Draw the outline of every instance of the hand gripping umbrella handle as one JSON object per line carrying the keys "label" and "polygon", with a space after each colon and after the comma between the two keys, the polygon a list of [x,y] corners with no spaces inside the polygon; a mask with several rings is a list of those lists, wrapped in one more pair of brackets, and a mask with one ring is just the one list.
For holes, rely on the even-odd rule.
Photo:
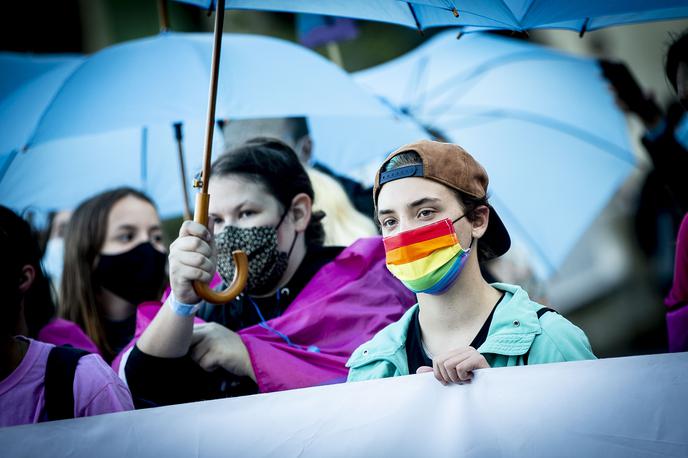
{"label": "hand gripping umbrella handle", "polygon": [[[222,304],[230,302],[241,293],[245,286],[248,278],[248,259],[244,252],[237,250],[232,253],[235,264],[235,270],[234,279],[226,290],[219,292],[213,290],[205,283],[196,280],[193,284],[194,289],[197,295],[206,301],[215,304]],[[209,193],[198,192],[196,200],[196,204],[194,218],[195,221],[207,227],[208,219],[208,211]]]}

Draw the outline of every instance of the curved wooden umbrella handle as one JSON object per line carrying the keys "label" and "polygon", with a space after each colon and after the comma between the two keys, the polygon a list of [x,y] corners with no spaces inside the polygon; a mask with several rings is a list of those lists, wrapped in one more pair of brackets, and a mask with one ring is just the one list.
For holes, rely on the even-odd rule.
{"label": "curved wooden umbrella handle", "polygon": [[[206,301],[215,304],[224,304],[229,302],[241,293],[245,286],[248,278],[248,258],[244,252],[238,250],[231,253],[235,263],[235,272],[233,281],[229,287],[223,291],[219,292],[213,290],[205,283],[196,280],[193,284],[194,289],[197,295]],[[196,199],[196,204],[194,218],[195,221],[207,227],[208,219],[208,212],[209,194],[202,192],[198,192]]]}
{"label": "curved wooden umbrella handle", "polygon": [[197,295],[206,301],[215,304],[224,304],[231,301],[242,292],[246,284],[248,277],[248,260],[246,254],[242,251],[236,250],[232,254],[235,264],[235,272],[233,281],[229,287],[223,291],[219,292],[212,290],[208,284],[196,281],[192,284]]}

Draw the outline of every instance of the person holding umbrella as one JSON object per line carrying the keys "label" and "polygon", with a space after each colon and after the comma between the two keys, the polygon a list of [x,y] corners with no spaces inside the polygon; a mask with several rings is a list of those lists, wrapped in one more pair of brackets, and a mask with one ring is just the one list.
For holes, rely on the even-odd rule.
{"label": "person holding umbrella", "polygon": [[461,147],[447,143],[422,141],[402,147],[390,154],[378,171],[375,181],[374,195],[377,217],[383,233],[387,267],[407,288],[417,294],[417,304],[408,310],[398,322],[391,324],[354,352],[346,365],[350,368],[348,380],[355,381],[432,371],[441,383],[464,382],[470,380],[474,370],[482,368],[534,364],[595,358],[587,338],[583,332],[556,312],[530,300],[526,292],[518,286],[498,283],[488,284],[480,272],[479,263],[504,254],[510,248],[510,236],[494,209],[487,201],[488,176],[484,168]]}
{"label": "person holding umbrella", "polygon": [[[121,372],[139,405],[161,405],[342,382],[346,380],[345,362],[355,348],[385,326],[399,318],[412,303],[414,297],[385,268],[383,247],[379,237],[359,240],[349,247],[323,247],[324,234],[321,221],[325,214],[311,210],[315,192],[306,172],[292,148],[276,139],[254,139],[216,159],[211,169],[209,214],[212,233],[199,223],[187,221],[181,226],[179,238],[170,246],[170,276],[172,293],[126,359]],[[235,272],[232,252],[239,249],[246,253],[248,260],[248,281],[242,294],[227,304],[213,305],[202,301],[193,286],[194,281],[210,282],[217,268],[225,284],[233,283]],[[194,325],[192,318],[196,315],[209,323]]]}

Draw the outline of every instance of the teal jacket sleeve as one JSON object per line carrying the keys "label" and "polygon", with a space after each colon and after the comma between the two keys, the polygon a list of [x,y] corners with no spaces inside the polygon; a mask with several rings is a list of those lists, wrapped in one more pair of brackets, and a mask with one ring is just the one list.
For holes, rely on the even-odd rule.
{"label": "teal jacket sleeve", "polygon": [[584,332],[561,315],[554,313],[547,313],[542,316],[540,320],[542,331],[534,340],[528,356],[528,364],[535,364],[570,361],[596,359],[587,337]]}
{"label": "teal jacket sleeve", "polygon": [[360,366],[350,368],[347,379],[347,382],[351,382],[369,380],[391,377],[399,375],[392,364],[387,363],[384,361],[376,361]]}

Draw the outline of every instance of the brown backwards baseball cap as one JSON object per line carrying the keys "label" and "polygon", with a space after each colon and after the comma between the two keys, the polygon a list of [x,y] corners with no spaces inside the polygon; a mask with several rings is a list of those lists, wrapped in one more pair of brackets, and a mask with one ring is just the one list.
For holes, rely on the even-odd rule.
{"label": "brown backwards baseball cap", "polygon": [[[377,171],[373,192],[375,208],[381,187],[386,183],[399,179],[411,177],[420,177],[429,179],[440,183],[471,196],[478,198],[486,198],[489,181],[487,172],[471,155],[458,145],[433,141],[422,140],[417,142],[405,145],[390,154]],[[511,244],[510,237],[506,228],[494,208],[488,204],[489,212],[488,228],[480,240],[481,246],[487,246],[495,258],[507,252]],[[407,165],[387,171],[382,171],[391,159],[398,155],[410,152],[414,152],[420,156],[422,164]]]}

